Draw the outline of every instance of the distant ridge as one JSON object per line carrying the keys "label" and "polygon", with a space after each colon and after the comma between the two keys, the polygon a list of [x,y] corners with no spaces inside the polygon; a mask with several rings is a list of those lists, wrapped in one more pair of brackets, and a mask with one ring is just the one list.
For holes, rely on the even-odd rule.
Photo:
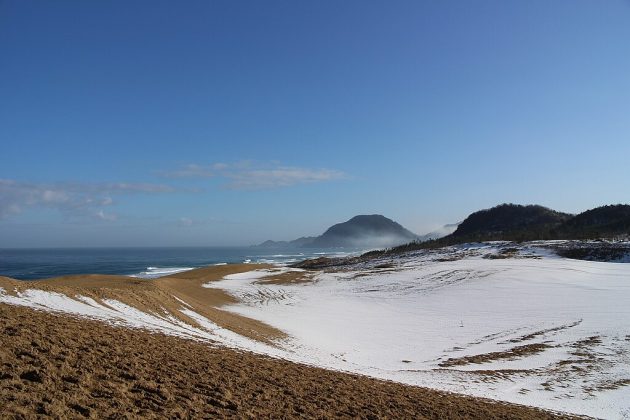
{"label": "distant ridge", "polygon": [[307,247],[316,237],[302,237],[295,240],[289,241],[278,241],[268,240],[260,244],[254,246],[256,247],[269,248],[297,247]]}
{"label": "distant ridge", "polygon": [[459,238],[469,240],[517,240],[540,239],[550,235],[553,229],[571,218],[570,214],[563,213],[538,205],[501,204],[490,209],[480,210],[469,215],[450,236],[454,238]]}
{"label": "distant ridge", "polygon": [[630,238],[630,205],[622,204],[601,206],[576,215],[561,212],[539,205],[521,205],[504,203],[491,208],[473,212],[463,222],[444,226],[441,230],[422,236],[416,235],[397,223],[381,215],[362,215],[356,216],[346,222],[334,225],[321,235],[316,237],[305,237],[292,241],[265,241],[257,247],[281,247],[286,246],[310,248],[354,247],[392,248],[386,252],[394,253],[417,249],[434,248],[469,242],[494,241],[519,241],[573,239],[578,240],[623,237]]}
{"label": "distant ridge", "polygon": [[577,240],[619,238],[630,238],[630,205],[621,204],[601,206],[576,215],[559,212],[539,205],[502,204],[492,208],[478,211],[471,214],[461,223],[453,233],[438,239],[418,240],[386,250],[368,253],[378,255],[385,253],[394,254],[419,249],[435,248],[469,242],[494,241],[568,240]]}
{"label": "distant ridge", "polygon": [[492,208],[472,213],[461,223],[456,231],[442,239],[447,242],[457,243],[462,242],[496,240],[524,241],[531,240],[588,239],[610,238],[630,235],[630,205],[608,205],[595,208],[576,215],[559,212],[539,205],[528,205],[502,204]]}
{"label": "distant ridge", "polygon": [[558,237],[595,238],[630,234],[630,205],[617,204],[598,207],[579,214],[567,220],[556,229]]}
{"label": "distant ridge", "polygon": [[327,229],[322,235],[315,237],[305,237],[290,241],[266,241],[258,245],[258,247],[277,248],[287,246],[309,248],[364,247],[391,247],[417,240],[419,237],[396,222],[381,215],[375,214],[373,215],[358,215],[345,222],[336,224]]}

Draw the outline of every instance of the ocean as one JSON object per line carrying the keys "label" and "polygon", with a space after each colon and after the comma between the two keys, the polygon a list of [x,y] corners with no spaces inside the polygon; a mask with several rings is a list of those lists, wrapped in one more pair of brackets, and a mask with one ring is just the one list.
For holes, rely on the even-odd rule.
{"label": "ocean", "polygon": [[271,249],[252,247],[178,247],[176,248],[67,248],[45,249],[0,249],[0,275],[22,280],[30,280],[74,274],[102,274],[125,275],[143,278],[154,278],[199,267],[232,263],[259,263],[288,264],[310,258],[325,256],[344,256],[361,253],[360,249],[305,249],[301,248]]}

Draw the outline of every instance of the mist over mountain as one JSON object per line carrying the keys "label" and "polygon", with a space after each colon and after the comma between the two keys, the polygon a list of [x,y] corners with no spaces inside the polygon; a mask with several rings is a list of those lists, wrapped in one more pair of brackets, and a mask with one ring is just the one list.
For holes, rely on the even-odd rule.
{"label": "mist over mountain", "polygon": [[322,235],[314,239],[310,246],[319,248],[334,247],[358,247],[365,246],[384,247],[393,246],[415,240],[418,236],[392,220],[381,215],[360,215],[354,217],[346,222],[337,224],[331,227]]}
{"label": "mist over mountain", "polygon": [[418,236],[418,241],[424,241],[438,239],[444,237],[453,233],[461,223],[460,221],[459,223],[447,224],[441,227],[426,234]]}
{"label": "mist over mountain", "polygon": [[333,225],[321,235],[316,237],[304,237],[291,241],[266,241],[256,246],[263,247],[273,247],[278,248],[285,247],[324,248],[349,247],[391,247],[417,240],[419,237],[396,222],[381,215],[358,215],[345,222]]}

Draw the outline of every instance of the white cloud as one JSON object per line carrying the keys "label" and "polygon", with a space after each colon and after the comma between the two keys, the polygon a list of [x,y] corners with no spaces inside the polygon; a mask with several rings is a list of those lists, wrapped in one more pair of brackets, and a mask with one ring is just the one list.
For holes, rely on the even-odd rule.
{"label": "white cloud", "polygon": [[226,186],[234,189],[260,189],[292,186],[297,184],[312,183],[328,181],[344,178],[345,175],[340,171],[325,169],[309,169],[293,167],[280,167],[272,169],[256,169],[230,173],[225,177],[230,180]]}
{"label": "white cloud", "polygon": [[187,177],[206,178],[213,177],[216,175],[213,167],[206,167],[195,164],[188,164],[177,170],[168,172],[161,172],[162,175],[169,178],[189,178]]}
{"label": "white cloud", "polygon": [[246,189],[253,190],[286,187],[301,184],[323,182],[347,178],[346,174],[341,171],[323,168],[315,169],[291,166],[284,166],[277,163],[263,164],[246,161],[242,161],[233,164],[217,163],[209,165],[188,164],[177,170],[163,173],[164,176],[175,178],[205,178],[216,177],[226,180],[224,186],[231,189]]}
{"label": "white cloud", "polygon": [[29,208],[52,208],[70,214],[86,216],[92,215],[98,219],[111,221],[116,219],[115,215],[104,212],[103,208],[114,204],[113,195],[145,194],[168,193],[177,191],[174,187],[158,184],[136,183],[83,184],[50,184],[28,183],[7,179],[0,179],[0,220],[18,214]]}
{"label": "white cloud", "polygon": [[191,218],[185,217],[181,217],[179,221],[178,225],[182,227],[189,227],[193,225],[193,221]]}
{"label": "white cloud", "polygon": [[105,213],[102,209],[98,211],[97,211],[95,215],[98,219],[108,221],[113,221],[117,220],[117,216],[115,214],[107,213]]}
{"label": "white cloud", "polygon": [[161,184],[139,183],[109,183],[107,184],[86,184],[70,186],[80,190],[101,193],[164,193],[175,192],[177,188],[167,185]]}

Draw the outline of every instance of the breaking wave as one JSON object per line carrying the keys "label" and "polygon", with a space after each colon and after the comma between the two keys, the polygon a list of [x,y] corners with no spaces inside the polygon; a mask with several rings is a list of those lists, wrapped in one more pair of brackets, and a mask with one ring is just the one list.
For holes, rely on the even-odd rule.
{"label": "breaking wave", "polygon": [[196,267],[147,267],[146,270],[139,273],[133,274],[129,277],[146,278],[148,279],[162,277],[168,275],[191,270]]}

